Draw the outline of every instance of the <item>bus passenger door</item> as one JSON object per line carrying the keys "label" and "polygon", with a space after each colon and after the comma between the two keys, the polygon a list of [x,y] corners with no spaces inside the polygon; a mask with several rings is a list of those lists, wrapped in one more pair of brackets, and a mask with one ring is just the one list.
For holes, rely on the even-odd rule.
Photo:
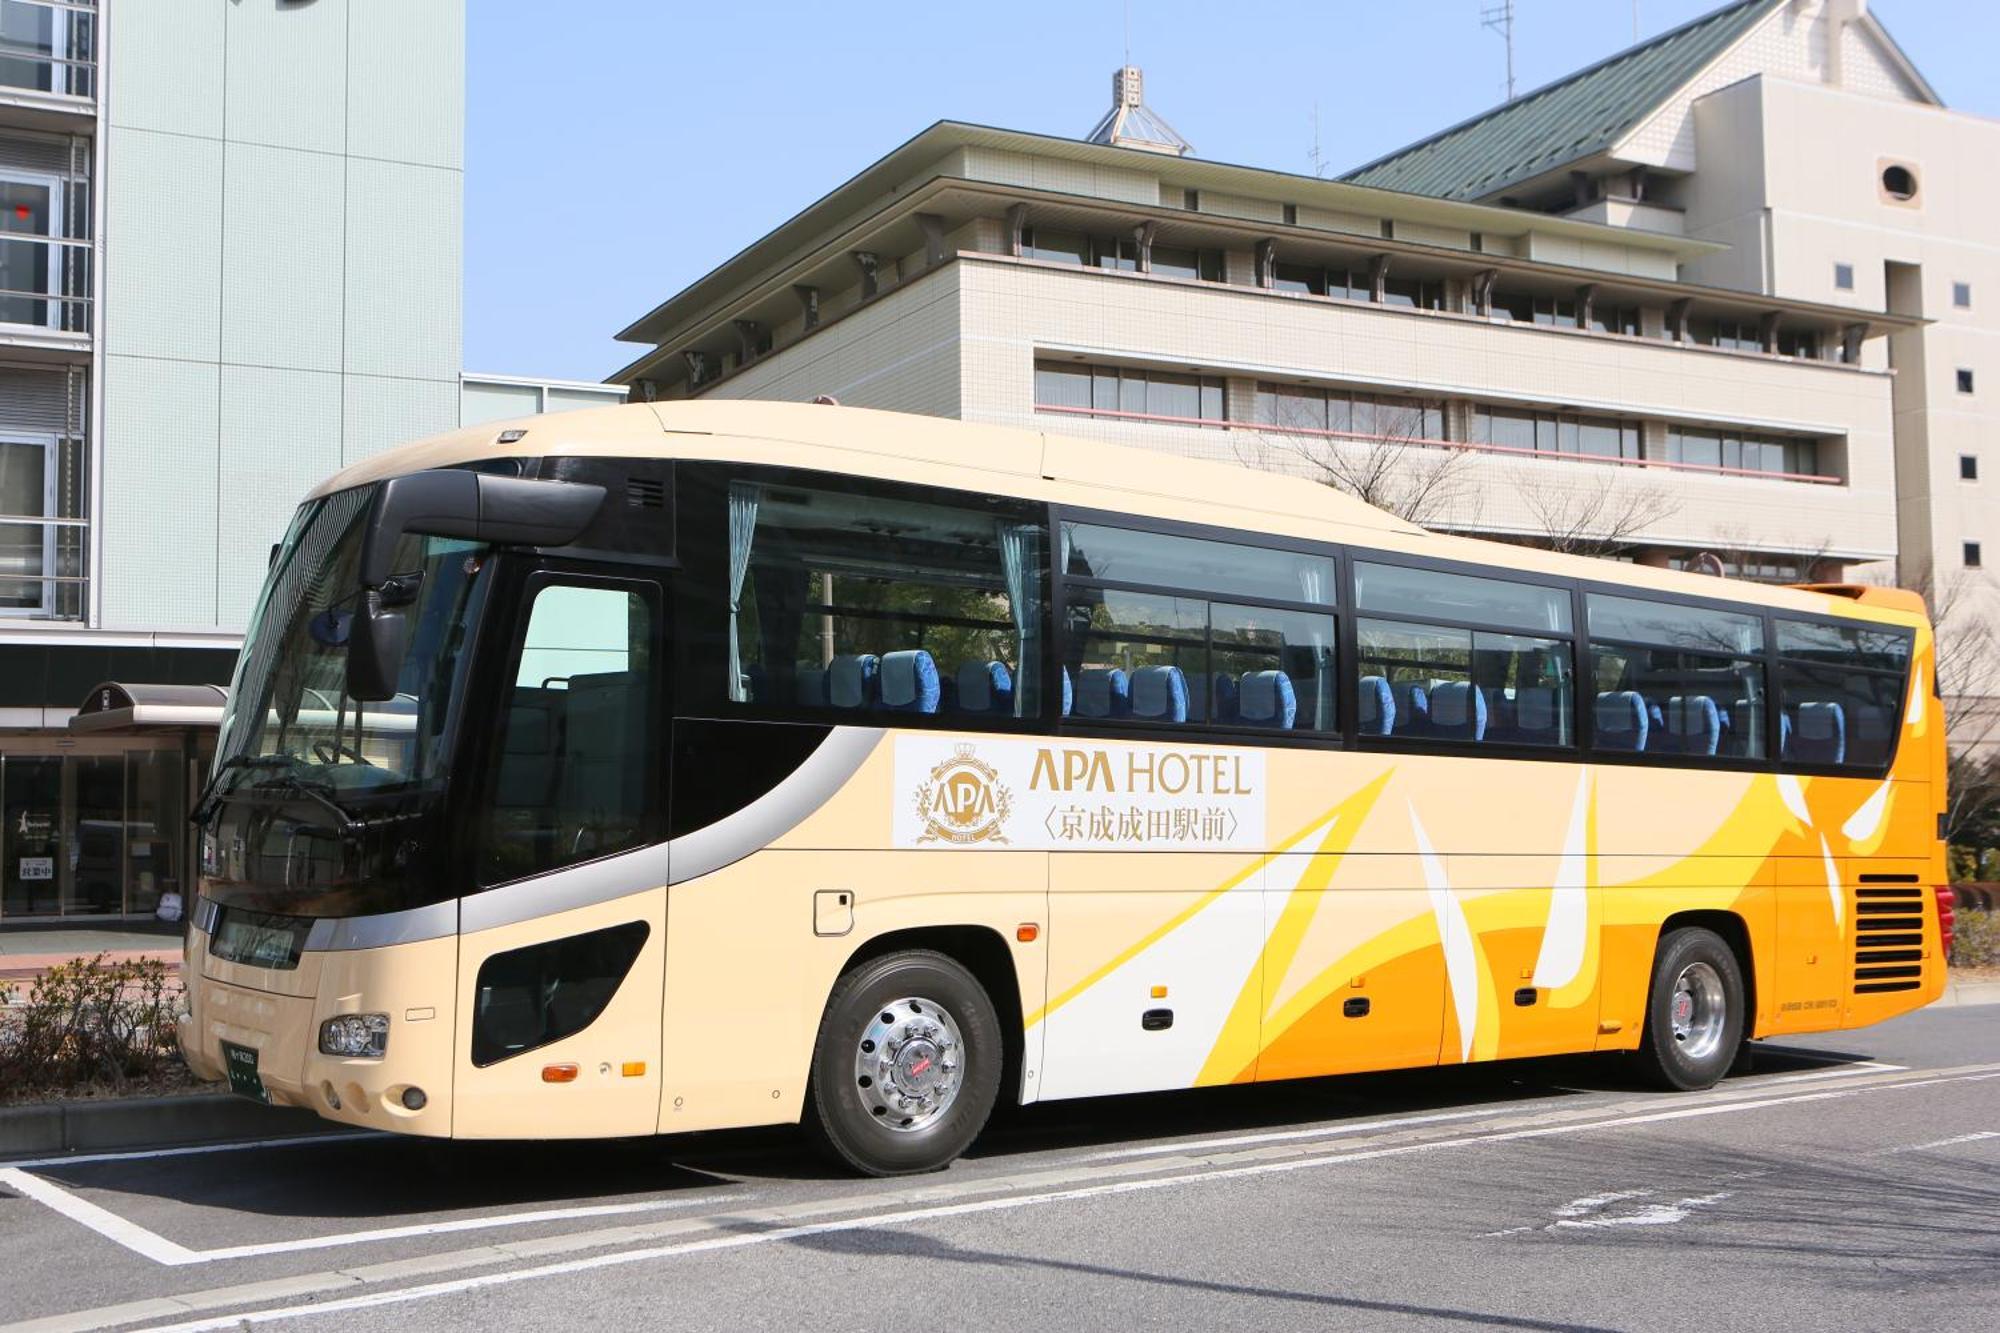
{"label": "bus passenger door", "polygon": [[657,1127],[666,916],[664,614],[663,592],[656,582],[536,570],[517,584],[521,609],[495,692],[485,760],[472,780],[485,783],[467,842],[481,889],[461,902],[454,1137],[550,1138],[650,1134]]}
{"label": "bus passenger door", "polygon": [[1041,1100],[1189,1087],[1248,1080],[1254,1073],[1258,1039],[1264,923],[1260,858],[1250,853],[1112,851],[1050,854],[1049,863],[1048,1004],[1043,1021]]}

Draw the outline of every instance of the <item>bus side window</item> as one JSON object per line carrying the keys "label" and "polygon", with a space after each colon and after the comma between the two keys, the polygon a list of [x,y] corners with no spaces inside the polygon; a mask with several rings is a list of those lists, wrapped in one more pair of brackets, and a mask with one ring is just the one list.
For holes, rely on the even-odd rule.
{"label": "bus side window", "polygon": [[481,855],[481,882],[493,885],[641,845],[652,826],[657,742],[654,634],[655,617],[649,596],[629,584],[548,582],[534,592],[517,653],[515,676],[501,720],[490,808]]}

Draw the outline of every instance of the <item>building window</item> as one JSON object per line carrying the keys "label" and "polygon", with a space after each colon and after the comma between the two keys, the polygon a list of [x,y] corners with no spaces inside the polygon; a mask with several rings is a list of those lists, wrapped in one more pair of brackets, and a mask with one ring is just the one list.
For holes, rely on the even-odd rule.
{"label": "building window", "polygon": [[1853,291],[1855,286],[1854,269],[1853,265],[1849,263],[1835,263],[1834,268],[1834,285],[1836,289],[1846,291]]}
{"label": "building window", "polygon": [[1817,330],[1781,328],[1777,336],[1777,351],[1779,355],[1807,359],[1819,359],[1826,344]]}
{"label": "building window", "polygon": [[1751,435],[1720,429],[1706,430],[1677,426],[1669,426],[1667,462],[1737,471],[1800,476],[1819,475],[1816,441]]}
{"label": "building window", "polygon": [[1351,393],[1343,390],[1300,386],[1282,386],[1267,382],[1257,385],[1255,422],[1283,431],[1332,433],[1362,438],[1417,441],[1443,441],[1445,436],[1442,404],[1438,401]]}
{"label": "building window", "polygon": [[1642,316],[1639,307],[1592,302],[1589,328],[1594,332],[1619,334],[1627,336],[1639,336],[1642,331]]}
{"label": "building window", "polygon": [[1978,459],[1976,455],[1962,454],[1959,458],[1959,475],[1961,480],[1974,481],[1978,480]]}
{"label": "building window", "polygon": [[1035,227],[1024,227],[1021,236],[1021,257],[1083,266],[1090,264],[1093,250],[1091,238],[1082,233]]}
{"label": "building window", "polygon": [[[64,320],[66,295],[74,295],[75,281],[63,281],[63,269],[77,265],[65,263],[66,251],[44,239],[64,234],[59,222],[64,216],[63,182],[56,176],[10,171],[0,176],[0,238],[0,293],[0,323],[58,328],[70,327]],[[25,6],[7,5],[8,18],[16,8],[27,10]],[[12,81],[0,77],[0,85]]]}
{"label": "building window", "polygon": [[1183,189],[1182,205],[1185,210],[1192,211],[1199,211],[1200,205],[1200,194],[1198,189]]}
{"label": "building window", "polygon": [[1484,252],[1483,233],[1475,231],[1470,233],[1469,240],[1469,248],[1475,252]]}
{"label": "building window", "polygon": [[1380,225],[1380,234],[1383,239],[1395,239],[1395,224],[1393,219],[1382,219]]}
{"label": "building window", "polygon": [[1635,460],[1641,457],[1641,434],[1638,423],[1611,418],[1519,408],[1507,408],[1473,405],[1469,442],[1514,451]]}
{"label": "building window", "polygon": [[1881,182],[1883,190],[1891,198],[1897,201],[1909,201],[1915,198],[1918,191],[1918,183],[1915,173],[1908,167],[1898,164],[1891,164],[1882,171]]}
{"label": "building window", "polygon": [[1383,304],[1431,310],[1446,309],[1443,284],[1439,281],[1390,276],[1384,283]]}
{"label": "building window", "polygon": [[1960,281],[1952,283],[1952,300],[1955,308],[1970,308],[1972,303],[1971,290],[1971,283]]}
{"label": "building window", "polygon": [[1964,542],[1963,547],[1963,563],[1966,568],[1980,568],[1982,564],[1982,557],[1981,544],[1977,542]]}
{"label": "building window", "polygon": [[1968,368],[1958,368],[1956,372],[1956,385],[1958,393],[1969,394],[1974,393],[1974,371]]}
{"label": "building window", "polygon": [[1203,250],[1155,245],[1151,252],[1151,272],[1158,275],[1221,283],[1224,279],[1224,252],[1217,250]]}
{"label": "building window", "polygon": [[1688,340],[1696,344],[1730,350],[1761,352],[1764,344],[1756,321],[1727,317],[1701,317],[1688,320]]}
{"label": "building window", "polygon": [[1371,300],[1372,278],[1368,270],[1363,268],[1325,267],[1315,264],[1290,263],[1281,260],[1275,263],[1273,289],[1277,290],[1363,301]]}
{"label": "building window", "polygon": [[1282,221],[1287,226],[1297,225],[1298,219],[1298,209],[1296,203],[1284,203],[1282,207]]}
{"label": "building window", "polygon": [[1039,360],[1035,372],[1035,403],[1038,410],[1087,415],[1159,417],[1195,424],[1223,424],[1227,421],[1224,382],[1221,378],[1124,367],[1100,366]]}

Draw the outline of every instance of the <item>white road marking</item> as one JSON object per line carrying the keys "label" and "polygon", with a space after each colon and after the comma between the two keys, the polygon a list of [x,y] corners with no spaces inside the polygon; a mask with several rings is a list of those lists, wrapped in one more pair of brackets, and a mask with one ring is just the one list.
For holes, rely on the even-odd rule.
{"label": "white road marking", "polygon": [[1335,1125],[1288,1131],[1276,1131],[1193,1141],[1179,1141],[1093,1154],[1070,1160],[1092,1162],[1194,1152],[1266,1143],[1348,1135],[1375,1130],[1395,1129],[1409,1126],[1491,1116],[1504,1111],[1533,1111],[1553,1109],[1555,1104],[1545,1102],[1502,1107],[1488,1106],[1477,1109],[1342,1123]]}
{"label": "white road marking", "polygon": [[193,1252],[113,1213],[18,1168],[0,1169],[0,1183],[117,1243],[160,1264],[180,1265],[196,1261]]}
{"label": "white road marking", "polygon": [[182,1266],[412,1238],[579,1219],[651,1213],[719,1203],[741,1203],[755,1195],[707,1195],[619,1204],[578,1206],[493,1215],[201,1250],[187,1248],[15,1166],[0,1170],[0,1181],[110,1240],[164,1266]]}
{"label": "white road marking", "polygon": [[1598,1229],[1619,1226],[1645,1226],[1672,1225],[1685,1220],[1695,1210],[1712,1206],[1731,1196],[1728,1191],[1680,1199],[1672,1203],[1649,1203],[1627,1212],[1605,1212],[1605,1206],[1623,1200],[1648,1195],[1650,1191],[1629,1191],[1591,1199],[1579,1200],[1556,1210],[1556,1219],[1544,1229]]}
{"label": "white road marking", "polygon": [[483,1289],[689,1255],[762,1246],[810,1236],[911,1224],[964,1216],[1011,1211],[1054,1203],[1140,1193],[1221,1180],[1241,1179],[1467,1147],[1860,1096],[1878,1092],[2000,1078],[2000,1072],[1948,1074],[1934,1078],[1748,1100],[1456,1138],[1117,1181],[1067,1189],[878,1213],[824,1222],[726,1234],[521,1269],[503,1271],[325,1301],[282,1306],[152,1327],[151,1333],[196,1333],[407,1303]]}
{"label": "white road marking", "polygon": [[2000,1138],[2000,1131],[1982,1131],[1969,1133],[1931,1142],[1911,1145],[1895,1151],[1923,1151],[1959,1145],[1979,1141]]}
{"label": "white road marking", "polygon": [[9,1168],[32,1169],[111,1162],[170,1158],[245,1151],[258,1149],[316,1145],[398,1137],[385,1131],[357,1131],[344,1133],[312,1134],[158,1149],[114,1151],[85,1154],[70,1154],[0,1163]]}
{"label": "white road marking", "polygon": [[1853,1076],[1861,1074],[1905,1071],[1909,1067],[1871,1061],[1841,1066],[1830,1069],[1764,1077],[1757,1080],[1759,1086],[1787,1085]]}

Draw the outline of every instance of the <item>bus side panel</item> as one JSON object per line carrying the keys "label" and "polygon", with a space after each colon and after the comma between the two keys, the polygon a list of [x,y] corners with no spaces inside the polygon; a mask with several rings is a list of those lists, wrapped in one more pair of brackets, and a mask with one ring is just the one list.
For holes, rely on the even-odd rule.
{"label": "bus side panel", "polygon": [[1256,1067],[1260,1081],[1436,1064],[1444,1034],[1446,994],[1444,948],[1418,856],[1387,853],[1276,855],[1266,877],[1267,914],[1272,926],[1264,973],[1264,1046]]}
{"label": "bus side panel", "polygon": [[[990,931],[1010,951],[1021,1008],[999,1014],[1003,1023],[1023,1024],[1044,1007],[1047,968],[1043,940],[1018,941],[1018,926],[1048,921],[1047,855],[1024,851],[852,850],[768,849],[668,890],[671,928],[666,969],[662,1062],[666,1072],[657,1124],[662,1133],[797,1122],[801,1116],[818,1029],[834,984],[856,955],[891,933],[969,927]],[[817,895],[850,895],[852,924],[836,908],[816,911]],[[1041,1073],[1031,1039],[1023,1073]],[[1024,1100],[1034,1100],[1033,1084],[1021,1090]]]}
{"label": "bus side panel", "polygon": [[1260,1027],[1262,953],[1266,930],[1261,857],[1230,853],[1110,851],[1050,854],[1049,962],[1055,1002],[1039,1027],[1045,1038],[1040,1094],[1045,1099],[1182,1088],[1249,1078],[1255,1069]]}
{"label": "bus side panel", "polygon": [[[661,887],[460,936],[453,1137],[535,1139],[644,1135],[654,1132],[661,1088],[661,1019],[662,971],[667,954],[665,889]],[[496,1018],[496,995],[481,996],[481,969],[496,956],[641,922],[647,929],[636,957],[600,1011],[577,1031],[480,1066],[474,1064],[474,1035],[482,1023],[482,997],[489,1011],[484,1031],[511,1035],[522,1031],[520,1018]],[[578,867],[488,893],[530,893],[567,875],[599,873],[601,865]],[[581,1016],[565,1012],[564,982],[557,981],[549,1015],[558,1022]],[[547,1066],[575,1065],[571,1081],[550,1081],[543,1076]],[[510,985],[503,1000],[517,1004],[522,998]],[[502,977],[503,962],[488,977]]]}
{"label": "bus side panel", "polygon": [[1699,855],[1681,858],[1610,854],[1595,860],[1601,883],[1604,921],[1600,975],[1603,992],[1596,1050],[1636,1049],[1643,1033],[1654,962],[1665,922],[1681,913],[1714,913],[1739,921],[1751,952],[1746,980],[1754,994],[1754,1010],[1748,1017],[1750,1030],[1758,1030],[1770,1009],[1775,973],[1776,910],[1770,861],[1756,856]]}

